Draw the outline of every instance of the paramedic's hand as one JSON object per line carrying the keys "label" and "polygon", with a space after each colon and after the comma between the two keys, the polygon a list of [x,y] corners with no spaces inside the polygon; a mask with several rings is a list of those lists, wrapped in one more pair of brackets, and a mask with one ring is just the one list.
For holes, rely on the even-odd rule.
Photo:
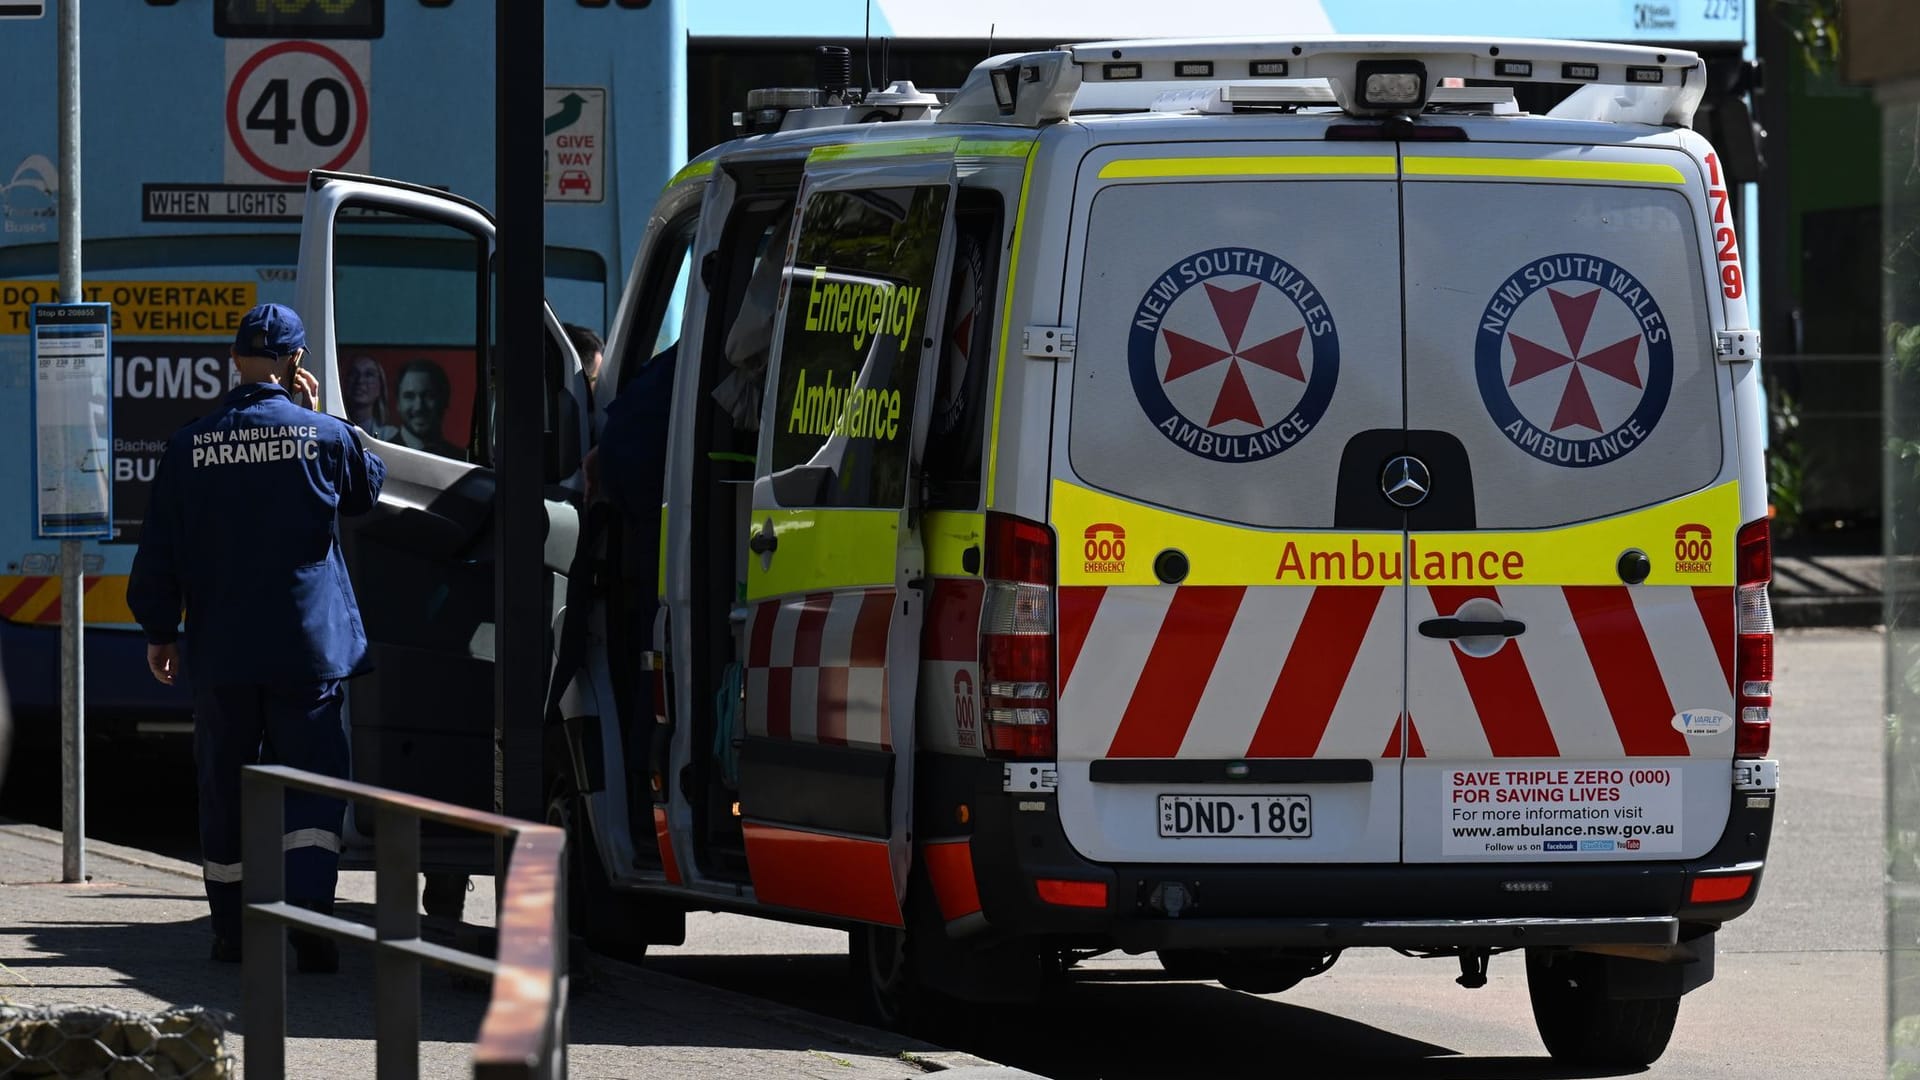
{"label": "paramedic's hand", "polygon": [[172,643],[165,644],[149,644],[147,648],[147,659],[151,673],[162,684],[173,685],[179,669],[179,660],[177,644]]}
{"label": "paramedic's hand", "polygon": [[289,388],[289,395],[295,404],[318,411],[320,399],[318,379],[309,371],[303,368],[295,369],[293,380],[294,385]]}

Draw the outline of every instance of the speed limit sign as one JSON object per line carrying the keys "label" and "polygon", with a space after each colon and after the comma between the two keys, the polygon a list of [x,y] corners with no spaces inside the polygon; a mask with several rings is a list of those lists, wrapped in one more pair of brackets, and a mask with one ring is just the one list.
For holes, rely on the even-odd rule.
{"label": "speed limit sign", "polygon": [[229,40],[227,55],[228,84],[225,113],[227,144],[225,179],[229,183],[303,183],[309,169],[341,169],[368,172],[369,84],[370,49],[367,42],[257,41]]}

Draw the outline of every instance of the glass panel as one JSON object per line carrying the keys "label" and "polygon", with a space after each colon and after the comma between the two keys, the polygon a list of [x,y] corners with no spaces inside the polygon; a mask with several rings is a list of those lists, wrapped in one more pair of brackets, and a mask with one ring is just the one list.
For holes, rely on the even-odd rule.
{"label": "glass panel", "polygon": [[776,394],[767,415],[771,434],[762,444],[770,454],[775,498],[786,506],[899,507],[904,505],[920,354],[929,320],[927,308],[950,189],[932,186],[821,192],[806,202],[790,276]]}
{"label": "glass panel", "polygon": [[406,235],[352,233],[336,236],[334,317],[337,347],[348,418],[377,438],[448,457],[469,459],[476,425],[486,396],[481,370],[480,283],[488,262],[484,240],[448,225],[408,225]]}

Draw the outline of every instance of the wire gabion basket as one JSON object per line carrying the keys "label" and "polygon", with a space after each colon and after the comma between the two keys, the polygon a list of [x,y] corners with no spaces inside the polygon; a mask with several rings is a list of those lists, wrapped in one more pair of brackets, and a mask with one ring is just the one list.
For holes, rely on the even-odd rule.
{"label": "wire gabion basket", "polygon": [[0,1004],[0,1080],[230,1080],[239,1074],[225,1038],[231,1017],[217,1010],[191,1006],[146,1013],[88,1006],[52,1006],[24,1007]]}

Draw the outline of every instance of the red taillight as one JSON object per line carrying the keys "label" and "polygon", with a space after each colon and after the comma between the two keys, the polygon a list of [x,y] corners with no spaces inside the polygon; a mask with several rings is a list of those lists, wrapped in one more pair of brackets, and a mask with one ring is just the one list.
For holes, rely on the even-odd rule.
{"label": "red taillight", "polygon": [[1107,906],[1108,892],[1106,882],[1040,878],[1035,880],[1036,889],[1041,900],[1052,905],[1085,908],[1103,908]]}
{"label": "red taillight", "polygon": [[1773,670],[1773,626],[1768,588],[1771,576],[1770,529],[1768,519],[1759,519],[1741,528],[1737,536],[1736,639],[1735,664],[1736,732],[1735,757],[1764,758],[1770,750],[1771,721],[1770,716]]}
{"label": "red taillight", "polygon": [[1696,877],[1691,884],[1688,903],[1699,904],[1728,902],[1741,899],[1747,895],[1753,883],[1753,874],[1737,874],[1707,877]]}
{"label": "red taillight", "polygon": [[986,749],[992,757],[1051,758],[1054,753],[1054,545],[1052,532],[1044,525],[997,513],[987,514],[984,594],[981,619],[982,725]]}

